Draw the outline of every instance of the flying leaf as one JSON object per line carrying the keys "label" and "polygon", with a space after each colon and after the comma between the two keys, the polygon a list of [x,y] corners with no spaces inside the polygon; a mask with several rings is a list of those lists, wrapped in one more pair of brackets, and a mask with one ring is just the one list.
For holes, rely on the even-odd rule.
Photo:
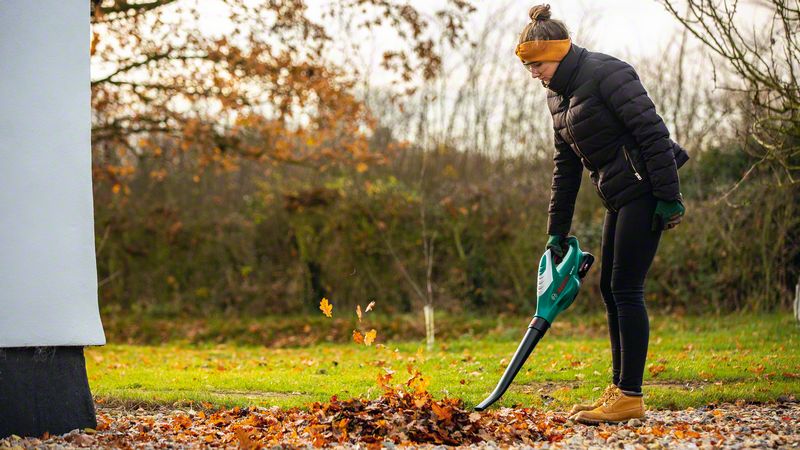
{"label": "flying leaf", "polygon": [[353,330],[353,341],[358,344],[362,344],[364,341],[364,337],[359,331],[355,330]]}
{"label": "flying leaf", "polygon": [[375,301],[371,301],[368,305],[365,310],[365,312],[368,312],[372,310],[375,305]]}
{"label": "flying leaf", "polygon": [[408,386],[413,388],[416,393],[420,393],[427,392],[427,387],[429,386],[430,380],[422,375],[418,370],[411,379],[407,383]]}
{"label": "flying leaf", "polygon": [[371,345],[374,340],[375,340],[376,336],[377,333],[375,329],[371,330],[365,334],[364,339],[364,343],[367,345]]}
{"label": "flying leaf", "polygon": [[377,382],[380,387],[389,390],[393,389],[389,386],[389,382],[392,380],[393,374],[391,373],[386,373],[384,374],[378,373],[377,378]]}
{"label": "flying leaf", "polygon": [[360,305],[357,305],[356,311],[358,318],[358,319],[360,323],[362,319],[362,313]]}
{"label": "flying leaf", "polygon": [[332,317],[332,310],[333,306],[329,303],[328,299],[323,297],[320,303],[319,309],[328,317]]}

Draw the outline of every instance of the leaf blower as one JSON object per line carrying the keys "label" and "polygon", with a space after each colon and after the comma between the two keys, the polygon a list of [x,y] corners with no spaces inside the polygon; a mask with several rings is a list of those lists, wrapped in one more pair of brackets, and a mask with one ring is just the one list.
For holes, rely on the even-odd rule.
{"label": "leaf blower", "polygon": [[560,262],[555,261],[550,249],[546,250],[542,256],[539,264],[537,288],[537,309],[531,322],[511,361],[493,392],[485,400],[474,408],[478,411],[482,411],[500,398],[505,392],[530,354],[549,328],[556,316],[572,304],[580,288],[581,281],[595,261],[592,254],[581,251],[576,237],[570,236],[565,239],[566,252]]}

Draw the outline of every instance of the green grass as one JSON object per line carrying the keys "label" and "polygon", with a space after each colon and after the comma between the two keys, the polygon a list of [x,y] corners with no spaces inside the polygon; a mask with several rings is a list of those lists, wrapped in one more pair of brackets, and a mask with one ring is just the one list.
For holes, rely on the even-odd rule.
{"label": "green grass", "polygon": [[[480,334],[469,333],[438,342],[436,351],[425,353],[423,341],[383,342],[378,328],[378,346],[333,343],[291,348],[270,348],[232,344],[200,344],[174,343],[157,346],[115,345],[86,349],[87,368],[92,390],[101,400],[111,403],[210,403],[217,406],[302,406],[311,401],[327,401],[331,396],[376,398],[381,392],[375,378],[386,369],[394,370],[394,383],[409,379],[406,367],[410,364],[431,380],[428,389],[435,397],[459,397],[471,408],[491,392],[502,373],[501,359],[509,360],[527,326],[525,320],[512,324],[507,322],[484,327],[493,330]],[[682,408],[726,401],[770,401],[782,395],[800,395],[800,330],[788,314],[683,317],[651,316],[651,335],[648,365],[664,367],[655,377],[647,370],[645,375],[646,404],[651,408]],[[610,379],[610,351],[602,330],[602,315],[566,317],[557,322],[535,351],[497,406],[527,405],[548,409],[563,410],[576,401],[596,397]]]}

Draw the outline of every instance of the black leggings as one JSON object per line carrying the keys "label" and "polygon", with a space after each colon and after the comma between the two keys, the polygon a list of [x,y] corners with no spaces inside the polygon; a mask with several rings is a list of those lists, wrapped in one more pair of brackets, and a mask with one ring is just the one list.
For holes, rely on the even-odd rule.
{"label": "black leggings", "polygon": [[601,278],[600,285],[602,296],[606,306],[612,354],[613,374],[613,383],[625,391],[640,392],[649,341],[649,322],[644,300],[644,285],[646,275],[655,255],[662,231],[651,232],[651,223],[657,200],[650,192],[622,206],[618,212],[606,211],[602,241]]}

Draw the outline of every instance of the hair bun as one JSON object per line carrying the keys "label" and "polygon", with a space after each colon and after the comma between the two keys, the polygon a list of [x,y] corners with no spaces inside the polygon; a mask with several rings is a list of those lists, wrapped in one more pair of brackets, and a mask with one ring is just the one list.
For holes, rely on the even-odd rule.
{"label": "hair bun", "polygon": [[550,19],[551,16],[550,11],[550,4],[542,4],[534,6],[529,10],[529,14],[531,21],[544,20]]}

